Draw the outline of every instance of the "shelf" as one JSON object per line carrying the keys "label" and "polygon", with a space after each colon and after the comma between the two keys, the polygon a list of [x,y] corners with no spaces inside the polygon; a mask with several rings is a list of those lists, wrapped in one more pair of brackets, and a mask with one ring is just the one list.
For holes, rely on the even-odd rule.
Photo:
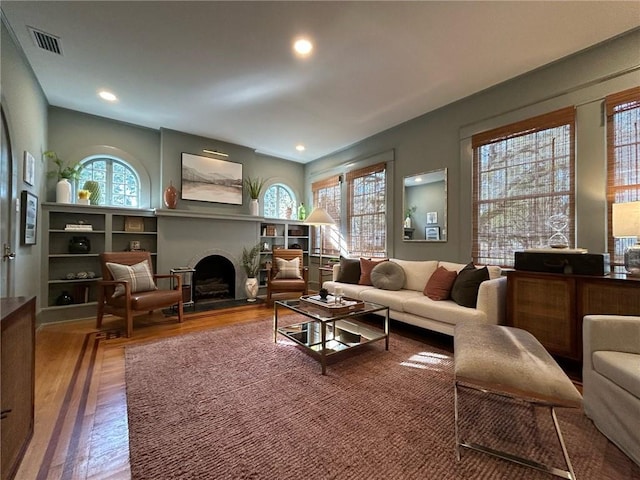
{"label": "shelf", "polygon": [[49,280],[48,283],[51,284],[77,284],[82,283],[95,282],[103,279],[101,278],[103,277],[93,277],[95,278],[77,279],[69,279]]}
{"label": "shelf", "polygon": [[42,309],[40,310],[47,311],[51,311],[62,310],[70,308],[77,308],[89,306],[96,306],[97,302],[93,301],[91,302],[81,303],[77,303],[66,305],[57,305],[42,307]]}
{"label": "shelf", "polygon": [[73,230],[55,229],[51,229],[50,228],[49,233],[58,233],[83,235],[86,234],[106,234],[105,230]]}
{"label": "shelf", "polygon": [[51,254],[50,253],[49,258],[73,258],[92,257],[98,257],[99,253],[78,254],[66,253],[58,253],[56,254]]}
{"label": "shelf", "polygon": [[117,230],[119,231],[113,231],[112,234],[114,235],[118,234],[129,235],[157,235],[157,231],[145,231],[139,232],[127,231],[123,231]]}

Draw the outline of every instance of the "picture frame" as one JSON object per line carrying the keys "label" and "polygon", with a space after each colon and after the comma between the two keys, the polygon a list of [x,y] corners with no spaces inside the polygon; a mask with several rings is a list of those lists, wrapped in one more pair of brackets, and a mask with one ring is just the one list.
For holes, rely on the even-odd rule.
{"label": "picture frame", "polygon": [[181,168],[181,199],[237,205],[243,205],[243,187],[242,164],[234,162],[195,155],[183,152]]}
{"label": "picture frame", "polygon": [[35,159],[31,153],[27,151],[24,151],[23,166],[23,180],[27,185],[33,186],[35,182]]}
{"label": "picture frame", "polygon": [[425,239],[428,240],[435,241],[440,240],[440,227],[436,226],[434,227],[425,227]]}
{"label": "picture frame", "polygon": [[37,229],[38,207],[38,197],[32,193],[24,189],[21,193],[21,241],[22,245],[35,245],[37,242]]}
{"label": "picture frame", "polygon": [[125,232],[144,232],[144,219],[141,217],[126,216],[125,221],[124,228]]}
{"label": "picture frame", "polygon": [[430,225],[436,224],[438,223],[437,216],[437,212],[427,212],[426,217],[426,223]]}

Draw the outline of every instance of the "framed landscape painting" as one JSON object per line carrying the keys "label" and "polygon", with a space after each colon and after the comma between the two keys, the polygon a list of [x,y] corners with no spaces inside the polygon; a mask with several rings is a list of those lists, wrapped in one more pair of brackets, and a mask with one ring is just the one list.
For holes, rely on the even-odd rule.
{"label": "framed landscape painting", "polygon": [[187,153],[182,153],[182,165],[181,170],[182,174],[181,195],[182,200],[191,200],[239,205],[243,204],[242,173],[242,164],[233,162],[204,157]]}

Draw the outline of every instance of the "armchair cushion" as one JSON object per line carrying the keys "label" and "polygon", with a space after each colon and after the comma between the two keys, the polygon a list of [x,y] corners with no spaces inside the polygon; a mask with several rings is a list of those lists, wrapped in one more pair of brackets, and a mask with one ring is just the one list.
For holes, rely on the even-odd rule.
{"label": "armchair cushion", "polygon": [[[106,264],[115,281],[128,281],[131,287],[131,293],[144,292],[158,289],[155,282],[146,260],[132,266],[108,262]],[[118,297],[124,295],[126,289],[122,284],[118,284],[115,289],[113,297]]]}
{"label": "armchair cushion", "polygon": [[283,258],[276,258],[276,264],[277,272],[274,278],[277,279],[300,279],[303,277],[300,273],[300,258],[297,257],[290,260],[287,260]]}

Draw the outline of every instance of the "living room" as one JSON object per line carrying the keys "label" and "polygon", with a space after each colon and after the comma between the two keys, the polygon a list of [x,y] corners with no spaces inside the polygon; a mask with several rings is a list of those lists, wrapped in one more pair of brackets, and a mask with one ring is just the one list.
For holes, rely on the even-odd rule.
{"label": "living room", "polygon": [[[358,140],[304,162],[261,152],[252,146],[162,126],[155,128],[84,112],[82,108],[61,107],[47,97],[33,66],[28,62],[15,32],[25,25],[13,25],[2,12],[2,105],[11,142],[12,176],[11,205],[19,203],[21,189],[35,194],[40,202],[55,203],[55,181],[46,176],[52,166],[41,155],[51,149],[67,161],[76,162],[97,154],[109,154],[128,161],[147,177],[140,207],[158,210],[157,271],[165,273],[176,266],[186,265],[205,251],[216,249],[240,258],[243,246],[250,246],[260,238],[252,221],[247,233],[248,196],[238,205],[179,200],[175,212],[167,213],[162,194],[168,185],[181,186],[181,153],[208,156],[203,150],[226,152],[230,161],[242,164],[244,176],[268,179],[270,183],[285,183],[307,207],[313,207],[312,184],[332,175],[342,175],[383,160],[387,164],[386,253],[389,257],[411,260],[438,260],[463,263],[470,261],[473,243],[472,138],[474,134],[570,106],[576,109],[575,246],[595,253],[608,252],[606,123],[603,119],[603,104],[605,97],[640,85],[640,34],[637,17],[631,19],[631,26],[594,45],[588,44],[566,56],[511,78],[498,79],[493,85],[436,108],[397,121],[392,127],[363,136]],[[447,241],[410,243],[403,238],[404,202],[402,179],[416,174],[447,168]],[[15,215],[9,243],[15,246],[10,289],[2,295],[36,297],[38,325],[63,320],[49,314],[43,316],[42,274],[48,251],[42,251],[44,230],[39,229],[35,245],[20,244],[19,215]],[[30,152],[35,158],[35,178],[32,186],[24,184],[23,152]],[[317,288],[319,257],[310,255],[312,290]],[[277,119],[269,118],[263,121],[277,123]]]}

